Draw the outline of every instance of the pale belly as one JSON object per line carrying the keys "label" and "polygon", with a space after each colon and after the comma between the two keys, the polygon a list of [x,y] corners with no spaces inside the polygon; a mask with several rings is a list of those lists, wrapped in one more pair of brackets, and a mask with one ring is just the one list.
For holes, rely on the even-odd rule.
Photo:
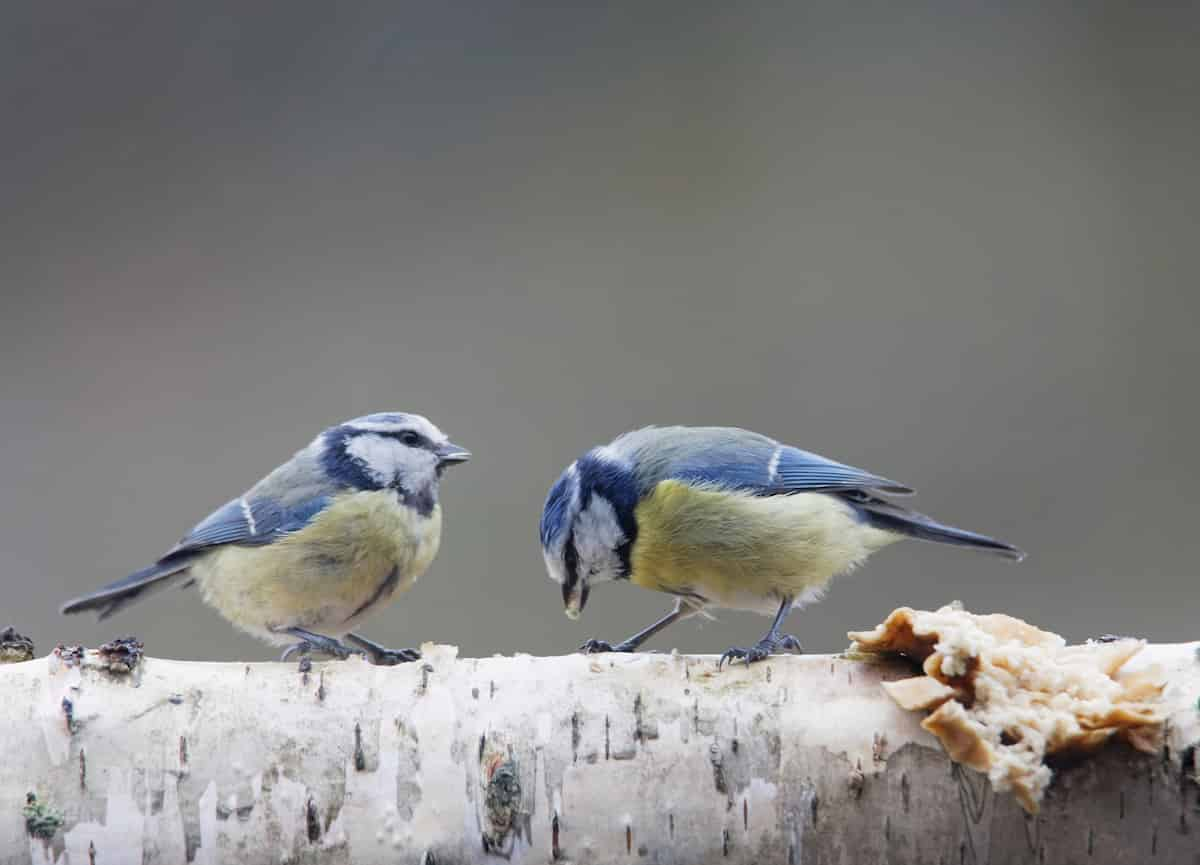
{"label": "pale belly", "polygon": [[638,507],[639,534],[631,556],[633,583],[681,596],[697,604],[775,614],[784,598],[798,605],[820,596],[832,577],[857,567],[872,552],[898,539],[895,535],[864,525],[849,506],[835,497],[815,493],[765,497],[693,487],[678,482],[665,482]]}
{"label": "pale belly", "polygon": [[215,550],[190,568],[206,601],[237,627],[273,644],[296,643],[296,638],[283,632],[294,626],[335,638],[353,629],[370,612],[380,608],[407,589],[423,574],[437,553],[441,530],[440,507],[426,518],[398,503],[393,492],[383,491],[350,494],[334,502],[303,529],[272,544],[259,547],[226,546]]}

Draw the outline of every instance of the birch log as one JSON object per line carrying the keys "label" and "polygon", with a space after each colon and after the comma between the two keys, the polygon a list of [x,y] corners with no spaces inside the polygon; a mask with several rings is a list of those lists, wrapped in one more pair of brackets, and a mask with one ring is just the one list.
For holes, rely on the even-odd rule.
{"label": "birch log", "polygon": [[1149,758],[1118,745],[1078,765],[1060,768],[1038,817],[1027,817],[1009,796],[993,793],[985,778],[951,764],[932,737],[884,695],[879,682],[911,674],[908,666],[824,656],[784,657],[716,672],[714,657],[664,655],[458,658],[453,647],[426,645],[424,662],[380,669],[356,660],[315,664],[304,674],[293,663],[219,664],[143,659],[128,672],[92,651],[0,666],[0,849],[5,863],[126,865],[240,863],[678,862],[683,863],[1047,863],[1200,863],[1200,793],[1196,770],[1200,676],[1196,644],[1151,646],[1139,660],[1166,666],[1171,714],[1162,755]]}

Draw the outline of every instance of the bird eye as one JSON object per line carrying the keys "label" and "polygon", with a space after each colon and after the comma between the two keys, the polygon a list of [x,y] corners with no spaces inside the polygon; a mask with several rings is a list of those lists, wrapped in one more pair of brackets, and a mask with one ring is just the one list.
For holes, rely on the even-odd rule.
{"label": "bird eye", "polygon": [[418,433],[410,430],[401,433],[399,437],[400,441],[407,446],[414,447],[420,443],[421,437]]}

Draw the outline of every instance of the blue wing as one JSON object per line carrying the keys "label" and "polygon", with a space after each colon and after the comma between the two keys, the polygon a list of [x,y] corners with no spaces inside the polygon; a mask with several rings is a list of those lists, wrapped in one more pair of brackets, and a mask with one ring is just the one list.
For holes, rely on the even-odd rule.
{"label": "blue wing", "polygon": [[804,492],[831,492],[857,490],[875,490],[902,495],[912,494],[914,490],[902,484],[794,447],[778,445],[767,449],[752,447],[743,451],[727,450],[722,453],[708,452],[703,460],[697,459],[677,464],[670,473],[670,477],[694,483],[705,483],[752,492],[759,495],[782,495]]}
{"label": "blue wing", "polygon": [[915,492],[912,488],[889,479],[789,446],[783,446],[774,467],[774,479],[771,486],[781,492],[872,489],[900,495],[909,495]]}
{"label": "blue wing", "polygon": [[215,511],[197,525],[173,548],[152,565],[65,604],[61,611],[67,614],[96,609],[102,621],[150,592],[180,580],[190,564],[207,549],[226,544],[251,545],[269,544],[288,532],[299,530],[330,503],[330,496],[316,496],[289,507],[282,506],[272,500],[241,498],[233,500]]}
{"label": "blue wing", "polygon": [[331,500],[329,496],[319,496],[286,508],[273,500],[241,498],[233,500],[212,513],[192,529],[167,556],[171,556],[218,545],[233,544],[251,546],[269,544],[282,535],[302,528],[327,506]]}

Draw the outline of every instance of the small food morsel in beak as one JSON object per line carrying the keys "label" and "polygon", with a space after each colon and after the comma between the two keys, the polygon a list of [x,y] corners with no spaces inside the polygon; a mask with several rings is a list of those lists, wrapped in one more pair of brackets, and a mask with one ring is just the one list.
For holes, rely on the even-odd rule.
{"label": "small food morsel in beak", "polygon": [[588,599],[589,589],[586,584],[577,583],[573,586],[563,585],[562,590],[566,616],[574,621],[579,619]]}

